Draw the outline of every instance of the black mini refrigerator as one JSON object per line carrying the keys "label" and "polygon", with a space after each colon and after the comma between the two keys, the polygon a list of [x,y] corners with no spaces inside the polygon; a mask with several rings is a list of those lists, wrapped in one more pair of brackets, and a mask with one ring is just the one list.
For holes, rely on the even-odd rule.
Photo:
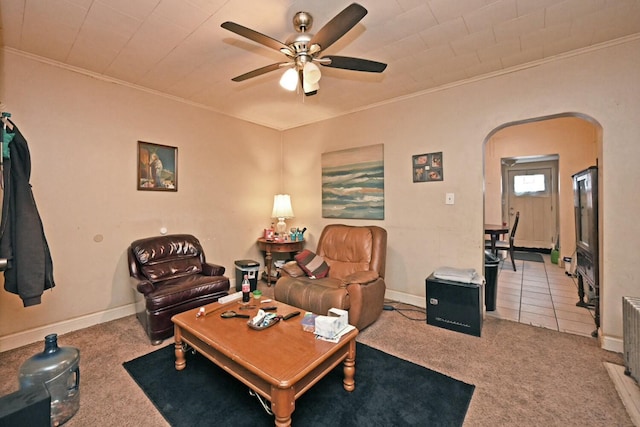
{"label": "black mini refrigerator", "polygon": [[426,300],[427,324],[480,337],[483,319],[483,294],[481,285],[464,283],[438,279],[432,274],[426,280]]}

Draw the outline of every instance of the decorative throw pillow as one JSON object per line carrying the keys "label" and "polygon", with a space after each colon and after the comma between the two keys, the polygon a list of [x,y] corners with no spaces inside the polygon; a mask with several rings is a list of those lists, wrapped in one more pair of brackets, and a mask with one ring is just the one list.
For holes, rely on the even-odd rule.
{"label": "decorative throw pillow", "polygon": [[300,267],[309,277],[316,278],[322,278],[328,275],[329,270],[329,266],[322,257],[308,250],[304,250],[297,255],[296,254],[294,258]]}
{"label": "decorative throw pillow", "polygon": [[306,274],[300,267],[295,260],[294,261],[290,261],[285,263],[283,267],[280,269],[283,271],[288,275],[292,277],[302,277],[306,275]]}

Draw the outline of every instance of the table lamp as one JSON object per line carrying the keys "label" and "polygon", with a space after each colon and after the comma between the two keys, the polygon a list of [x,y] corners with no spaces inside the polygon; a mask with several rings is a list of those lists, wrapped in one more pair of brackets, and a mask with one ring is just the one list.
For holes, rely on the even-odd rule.
{"label": "table lamp", "polygon": [[272,214],[272,218],[278,218],[278,222],[276,226],[276,229],[279,235],[284,234],[286,230],[286,226],[285,219],[293,218],[294,216],[291,205],[290,195],[286,194],[278,194],[274,196],[274,202]]}

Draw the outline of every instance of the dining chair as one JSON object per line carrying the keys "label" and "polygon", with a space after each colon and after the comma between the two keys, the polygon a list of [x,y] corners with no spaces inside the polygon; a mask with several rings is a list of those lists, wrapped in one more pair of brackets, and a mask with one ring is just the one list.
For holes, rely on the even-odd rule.
{"label": "dining chair", "polygon": [[[512,262],[513,270],[516,271],[516,267],[514,257],[515,248],[514,243],[515,236],[517,228],[519,221],[519,217],[520,213],[517,211],[515,217],[513,226],[509,235],[509,241],[500,240],[496,241],[495,246],[496,252],[501,250],[508,251]],[[485,241],[485,249],[491,249],[491,241]]]}

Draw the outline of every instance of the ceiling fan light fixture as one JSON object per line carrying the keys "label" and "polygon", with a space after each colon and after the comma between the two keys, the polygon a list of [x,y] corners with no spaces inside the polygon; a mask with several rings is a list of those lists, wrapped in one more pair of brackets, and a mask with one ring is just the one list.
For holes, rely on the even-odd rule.
{"label": "ceiling fan light fixture", "polygon": [[320,70],[318,66],[312,62],[306,62],[303,69],[304,79],[304,83],[317,84],[321,78],[321,74]]}
{"label": "ceiling fan light fixture", "polygon": [[312,28],[313,18],[308,12],[299,12],[294,15],[293,25],[297,32],[289,37],[285,43],[251,29],[230,21],[222,22],[221,27],[245,38],[269,48],[280,52],[287,57],[288,62],[280,62],[261,67],[233,78],[232,81],[239,82],[265,74],[284,67],[292,67],[281,76],[280,85],[288,91],[294,91],[298,88],[302,89],[306,96],[315,95],[318,90],[318,83],[322,76],[318,64],[328,67],[356,71],[380,73],[386,68],[386,64],[364,59],[333,55],[321,57],[321,53],[335,43],[361,21],[367,13],[367,9],[357,3],[352,3],[332,18],[318,31],[313,34],[308,31]]}
{"label": "ceiling fan light fixture", "polygon": [[303,89],[305,93],[305,94],[309,95],[310,94],[314,94],[318,91],[319,87],[319,85],[316,81],[316,83],[312,83],[308,81],[305,79],[303,82]]}
{"label": "ceiling fan light fixture", "polygon": [[290,68],[284,72],[280,80],[280,86],[288,91],[295,91],[298,84],[298,76],[297,72],[294,68]]}

